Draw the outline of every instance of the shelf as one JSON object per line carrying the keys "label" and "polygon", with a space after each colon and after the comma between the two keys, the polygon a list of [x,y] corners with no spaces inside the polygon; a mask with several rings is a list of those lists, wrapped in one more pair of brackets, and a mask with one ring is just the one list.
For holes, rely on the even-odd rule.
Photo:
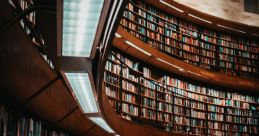
{"label": "shelf", "polygon": [[[137,77],[136,81],[134,85],[138,93],[134,94],[136,102],[127,102],[127,106],[135,105],[135,109],[131,108],[132,111],[126,114],[136,113],[134,117],[161,123],[164,127],[168,123],[173,122],[176,120],[185,122],[188,124],[178,124],[182,126],[190,127],[192,129],[199,129],[210,130],[209,128],[195,125],[197,122],[210,123],[218,123],[221,125],[227,124],[236,125],[240,127],[246,127],[250,128],[258,126],[256,120],[258,117],[248,115],[253,112],[258,113],[258,111],[253,111],[249,104],[258,104],[258,98],[250,95],[249,97],[241,94],[226,92],[223,90],[214,89],[189,83],[179,79],[167,76],[166,73],[153,73],[153,67],[147,68],[145,62],[140,63],[133,57],[135,59],[129,59],[132,57],[124,57],[122,52],[113,47],[112,54],[125,59],[118,58],[118,60],[125,60],[125,66],[120,65],[121,68],[126,71],[125,76],[132,76],[133,71],[136,71],[126,64],[140,64],[134,69],[138,69],[138,72],[143,73],[141,76]],[[121,75],[116,74],[105,74],[108,76],[121,77],[118,79],[127,81],[127,79]],[[118,100],[117,104],[111,103],[115,109],[121,103],[126,103],[122,100]],[[113,69],[118,68],[118,65],[109,65],[108,69]],[[127,90],[119,89],[121,91],[115,93],[122,93],[127,92]],[[111,73],[110,71],[106,70],[105,73]],[[233,113],[229,113],[229,109],[231,109]],[[241,120],[240,122],[235,122],[235,120]],[[113,99],[109,95],[108,99]],[[224,121],[230,119],[234,121]],[[246,123],[242,120],[246,118]],[[157,77],[155,80],[152,76]],[[249,122],[252,122],[256,124],[247,123]],[[222,132],[226,130],[218,130]],[[242,100],[247,98],[247,101]],[[193,134],[198,134],[197,131]],[[127,48],[128,51],[131,48]],[[149,75],[146,77],[143,75]],[[234,105],[232,106],[226,106],[228,105]],[[236,112],[237,109],[240,112]]]}
{"label": "shelf", "polygon": [[[178,56],[177,58],[185,59],[196,63],[191,63],[194,65],[198,65],[198,66],[213,70],[216,70],[223,73],[230,74],[237,76],[248,77],[254,78],[259,74],[256,70],[257,66],[256,63],[257,57],[259,53],[259,47],[252,45],[245,45],[243,44],[238,47],[242,47],[242,49],[238,49],[234,48],[233,55],[220,49],[231,49],[232,47],[227,47],[226,45],[222,45],[218,43],[219,39],[214,37],[213,39],[214,43],[207,41],[205,37],[206,31],[212,32],[216,35],[222,35],[215,31],[207,30],[209,29],[203,30],[205,32],[200,32],[200,26],[182,20],[178,18],[173,17],[177,23],[168,22],[168,20],[163,18],[168,18],[168,15],[161,11],[143,2],[139,1],[135,3],[133,1],[128,4],[127,8],[124,12],[124,16],[121,23],[124,27],[134,35],[139,38],[145,42],[162,51],[166,51],[173,56]],[[214,53],[214,57],[206,55],[201,54],[204,49],[208,50],[198,43],[206,42],[210,44],[215,47],[215,51],[209,50],[210,53]],[[199,32],[194,32],[196,36],[192,36],[182,29],[191,30],[187,27],[183,28],[182,25],[190,26],[196,29]],[[234,61],[219,58],[222,53],[227,57],[232,57]],[[175,45],[166,45],[173,41],[172,40],[178,44],[182,44],[178,47]],[[174,28],[173,32],[170,27],[168,30],[165,26],[169,24]],[[238,59],[249,59],[249,61],[238,61]],[[231,36],[225,34],[221,34],[227,38]],[[190,37],[184,41],[184,36]],[[169,48],[176,51],[168,51]],[[167,48],[162,48],[162,46],[167,46]],[[254,51],[248,51],[247,49],[250,49]],[[238,55],[234,52],[237,52],[241,55]],[[205,63],[204,65],[200,65],[200,63]],[[234,67],[230,65],[239,65]],[[220,64],[220,68],[216,66]],[[204,62],[199,61],[204,59]],[[192,45],[197,42],[198,44]],[[209,61],[208,59],[214,59]],[[220,69],[226,69],[224,70],[218,70]],[[231,72],[227,71],[231,69]],[[249,46],[249,48],[246,47]]]}

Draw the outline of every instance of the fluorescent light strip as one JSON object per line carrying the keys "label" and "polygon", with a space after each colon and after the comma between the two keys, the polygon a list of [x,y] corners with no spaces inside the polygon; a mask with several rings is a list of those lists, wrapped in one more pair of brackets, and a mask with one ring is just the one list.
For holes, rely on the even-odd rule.
{"label": "fluorescent light strip", "polygon": [[131,46],[145,54],[149,56],[151,56],[151,54],[145,51],[132,43],[128,41],[125,41],[127,44]]}
{"label": "fluorescent light strip", "polygon": [[86,57],[90,57],[95,36],[99,22],[100,17],[102,8],[103,6],[104,0],[64,0],[63,5],[63,14],[62,35],[62,55],[65,56]]}
{"label": "fluorescent light strip", "polygon": [[167,6],[172,8],[178,11],[179,12],[183,13],[184,11],[174,6],[173,6],[170,4],[162,0],[160,0],[158,1],[165,5],[167,5]]}
{"label": "fluorescent light strip", "polygon": [[246,33],[246,32],[232,28],[218,24],[217,25],[217,26],[231,30],[236,31],[242,33]]}
{"label": "fluorescent light strip", "polygon": [[162,59],[158,58],[156,59],[167,64],[180,70],[181,72],[183,69],[179,67],[168,62]]}
{"label": "fluorescent light strip", "polygon": [[99,117],[89,117],[90,121],[91,120],[96,124],[105,130],[109,133],[115,133],[104,120],[103,118]]}
{"label": "fluorescent light strip", "polygon": [[87,73],[65,73],[65,75],[67,78],[71,86],[76,98],[78,101],[84,113],[98,113],[97,103],[96,102],[91,84],[89,74]]}
{"label": "fluorescent light strip", "polygon": [[202,21],[207,23],[211,24],[212,22],[204,19],[196,16],[192,14],[187,14],[187,15]]}
{"label": "fluorescent light strip", "polygon": [[122,36],[117,33],[115,33],[115,37],[117,38],[121,38]]}

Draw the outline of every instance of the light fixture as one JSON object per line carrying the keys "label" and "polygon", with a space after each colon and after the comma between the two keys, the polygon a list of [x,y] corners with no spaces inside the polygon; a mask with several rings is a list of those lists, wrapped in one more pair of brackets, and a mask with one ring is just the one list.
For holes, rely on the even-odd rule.
{"label": "light fixture", "polygon": [[99,126],[105,130],[109,133],[115,133],[104,120],[103,118],[99,117],[89,117],[89,119]]}
{"label": "light fixture", "polygon": [[212,22],[202,18],[196,16],[192,14],[187,14],[187,15],[202,21],[207,23],[211,24]]}
{"label": "light fixture", "polygon": [[125,41],[127,44],[131,46],[145,54],[149,56],[151,56],[151,54],[140,48],[132,43],[128,41]]}
{"label": "light fixture", "polygon": [[62,55],[65,56],[87,57],[89,57],[90,56],[97,29],[98,24],[101,12],[103,6],[104,0],[64,0],[63,5],[63,15],[62,36]]}
{"label": "light fixture", "polygon": [[217,25],[217,26],[231,30],[236,31],[242,33],[246,33],[246,32],[236,29],[225,26],[218,24]]}
{"label": "light fixture", "polygon": [[184,11],[176,7],[171,5],[171,4],[168,3],[163,0],[160,0],[158,1],[165,5],[167,5],[167,6],[172,8],[178,11],[179,12],[183,13]]}
{"label": "light fixture", "polygon": [[75,96],[79,103],[84,113],[98,113],[98,110],[96,102],[91,84],[89,74],[87,73],[65,73],[65,75],[69,82],[71,86]]}
{"label": "light fixture", "polygon": [[115,33],[115,37],[117,38],[121,38],[122,36],[117,33]]}
{"label": "light fixture", "polygon": [[155,58],[158,60],[167,64],[180,70],[181,72],[183,69],[179,67],[168,62],[162,59],[159,58]]}

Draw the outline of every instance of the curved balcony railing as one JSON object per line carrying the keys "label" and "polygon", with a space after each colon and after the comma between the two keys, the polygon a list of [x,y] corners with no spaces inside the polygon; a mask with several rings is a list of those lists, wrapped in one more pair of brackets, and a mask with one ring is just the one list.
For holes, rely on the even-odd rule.
{"label": "curved balcony railing", "polygon": [[[106,94],[110,102],[120,117],[125,119],[159,128],[169,132],[199,135],[237,135],[241,134],[248,135],[258,135],[259,107],[259,97],[239,94],[237,93],[225,92],[199,86],[166,76],[161,80],[156,80],[151,77],[149,68],[143,68],[143,73],[137,70],[139,63],[133,62],[119,54],[112,53],[108,59],[104,79],[106,90]],[[170,80],[174,80],[176,84],[172,84]]]}

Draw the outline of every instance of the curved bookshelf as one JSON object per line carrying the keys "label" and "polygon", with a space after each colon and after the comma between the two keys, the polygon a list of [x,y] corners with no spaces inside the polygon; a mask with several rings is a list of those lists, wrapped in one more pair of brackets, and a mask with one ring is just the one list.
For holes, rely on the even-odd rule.
{"label": "curved bookshelf", "polygon": [[193,23],[188,22],[166,13],[144,2],[140,1],[132,0],[128,5],[124,12],[124,16],[121,21],[121,26],[131,34],[159,50],[183,61],[193,64],[197,66],[215,71],[237,76],[257,78],[258,76],[258,62],[257,64],[259,50],[258,41],[254,40],[249,40],[222,33],[199,26]]}
{"label": "curved bookshelf", "polygon": [[233,90],[229,89],[221,90],[203,86],[180,79],[158,69],[153,68],[141,61],[137,59],[124,54],[115,49],[111,52],[105,67],[104,82],[104,89],[110,103],[121,118],[135,122],[139,122],[163,129],[170,132],[191,134],[195,135],[199,134],[206,135],[238,135],[239,133],[253,135],[257,134],[258,119],[259,97],[255,96],[237,93]]}
{"label": "curved bookshelf", "polygon": [[[113,46],[132,56],[134,56],[140,60],[156,67],[159,67],[164,70],[170,72],[186,77],[188,77],[194,80],[200,81],[206,84],[210,84],[216,86],[220,86],[228,88],[232,88],[242,93],[244,89],[247,92],[254,93],[258,92],[259,85],[259,81],[256,79],[250,79],[234,76],[233,76],[218,72],[215,72],[198,67],[182,61],[164,53],[163,53],[155,48],[144,42],[132,35],[120,26],[117,30],[117,32],[121,37],[114,38],[113,42]],[[129,41],[136,46],[135,48],[126,43],[126,41]],[[146,53],[141,52],[139,49],[140,49]]]}

